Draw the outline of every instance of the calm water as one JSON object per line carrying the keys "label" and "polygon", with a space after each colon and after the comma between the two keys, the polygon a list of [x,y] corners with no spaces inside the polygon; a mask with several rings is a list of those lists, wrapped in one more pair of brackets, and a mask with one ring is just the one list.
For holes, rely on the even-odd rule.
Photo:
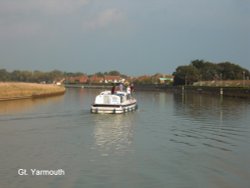
{"label": "calm water", "polygon": [[[209,188],[214,187],[231,188],[250,188],[250,100],[227,98],[222,99],[218,96],[212,96],[192,94],[185,95],[161,92],[136,92],[139,105],[138,111],[120,115],[98,115],[89,113],[90,105],[99,90],[77,89],[68,89],[64,96],[35,100],[25,100],[0,103],[0,187],[9,188],[25,187],[80,188],[158,188],[172,187],[183,188]],[[42,169],[49,170],[62,169],[67,173],[63,176],[18,176],[18,169]]]}

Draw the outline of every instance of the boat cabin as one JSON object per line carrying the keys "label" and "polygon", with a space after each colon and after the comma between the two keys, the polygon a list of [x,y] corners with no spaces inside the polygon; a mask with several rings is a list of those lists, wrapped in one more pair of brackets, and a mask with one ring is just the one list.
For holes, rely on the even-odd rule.
{"label": "boat cabin", "polygon": [[112,95],[110,91],[105,91],[101,92],[95,99],[95,102],[93,103],[97,104],[112,105],[117,105],[121,104],[130,99],[131,99],[131,95],[125,92],[123,92],[119,91],[113,94]]}

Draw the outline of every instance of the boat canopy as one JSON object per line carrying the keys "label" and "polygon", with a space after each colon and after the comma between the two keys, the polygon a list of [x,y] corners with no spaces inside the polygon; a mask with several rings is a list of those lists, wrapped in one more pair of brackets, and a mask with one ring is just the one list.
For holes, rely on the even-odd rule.
{"label": "boat canopy", "polygon": [[111,91],[104,91],[97,95],[93,104],[91,107],[91,112],[94,113],[122,113],[132,111],[136,109],[137,107],[136,100],[130,95],[132,94],[122,91],[118,91],[113,94],[111,94]]}
{"label": "boat canopy", "polygon": [[126,100],[131,98],[131,97],[128,93],[120,91],[116,92],[115,94],[111,94],[111,92],[109,91],[104,91],[100,93],[95,99],[95,104],[106,104],[115,105],[120,104]]}

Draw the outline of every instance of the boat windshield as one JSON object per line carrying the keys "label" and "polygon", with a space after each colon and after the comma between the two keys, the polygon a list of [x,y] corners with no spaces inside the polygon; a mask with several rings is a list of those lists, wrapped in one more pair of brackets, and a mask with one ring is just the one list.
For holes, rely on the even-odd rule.
{"label": "boat windshield", "polygon": [[115,95],[122,97],[125,95],[122,93],[116,93]]}

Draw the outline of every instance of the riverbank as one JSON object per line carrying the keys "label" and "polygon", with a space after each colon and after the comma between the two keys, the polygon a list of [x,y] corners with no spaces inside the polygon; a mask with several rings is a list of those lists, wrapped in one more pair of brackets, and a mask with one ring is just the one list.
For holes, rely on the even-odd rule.
{"label": "riverbank", "polygon": [[65,92],[65,88],[61,86],[59,86],[52,84],[43,84],[29,83],[9,82],[0,82],[0,101],[13,100],[26,99],[31,98],[35,98],[46,97],[64,94]]}
{"label": "riverbank", "polygon": [[224,87],[200,86],[184,86],[180,88],[179,87],[179,91],[183,92],[181,93],[190,92],[202,94],[214,95],[221,96],[237,98],[246,98],[250,99],[250,88],[244,87]]}
{"label": "riverbank", "polygon": [[188,92],[191,93],[195,93],[211,95],[223,96],[227,97],[242,98],[246,98],[250,99],[250,87],[239,87],[233,86],[235,87],[223,86],[194,86],[190,85],[186,86],[175,86],[159,85],[149,84],[147,85],[137,85],[135,86],[136,90],[147,91],[165,91],[179,93],[184,94]]}
{"label": "riverbank", "polygon": [[[202,94],[215,95],[228,97],[243,98],[250,98],[250,87],[243,87],[223,85],[224,86],[212,86],[214,85],[208,86],[197,85],[193,86],[192,85],[184,86],[171,86],[159,84],[143,84],[137,85],[136,83],[135,87],[135,91],[162,91],[180,93],[190,92]],[[81,88],[102,89],[111,89],[111,85],[95,84],[91,85],[85,84],[84,85],[78,84],[69,84],[64,86],[67,88]]]}

